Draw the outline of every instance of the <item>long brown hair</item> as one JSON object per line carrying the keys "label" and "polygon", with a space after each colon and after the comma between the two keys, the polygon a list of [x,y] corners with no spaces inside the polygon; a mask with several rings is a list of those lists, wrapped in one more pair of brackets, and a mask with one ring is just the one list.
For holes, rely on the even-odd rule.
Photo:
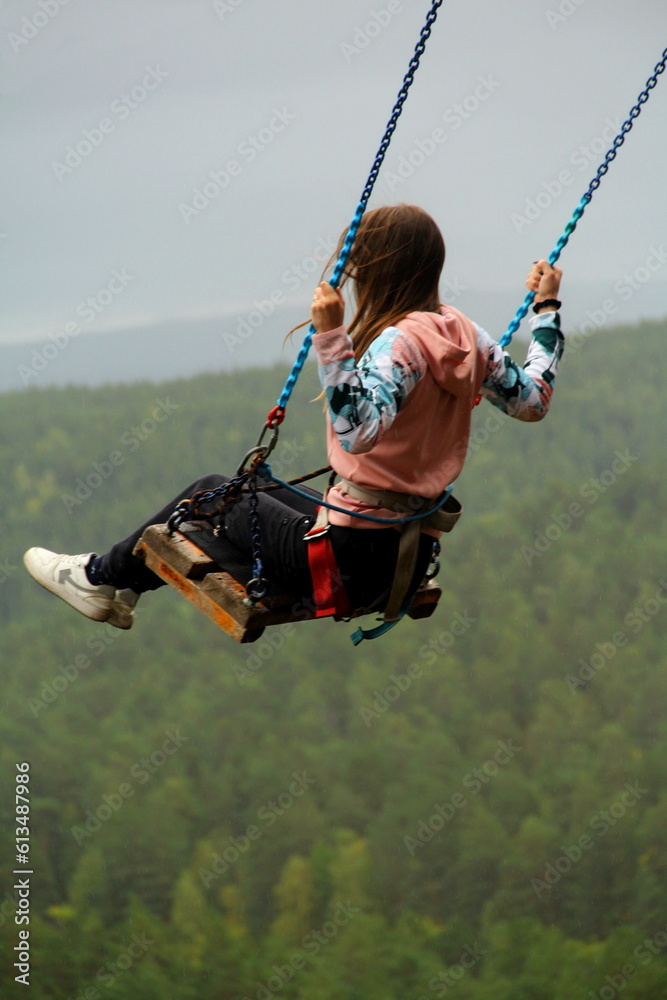
{"label": "long brown hair", "polygon": [[[400,204],[375,209],[366,213],[361,223],[345,269],[345,277],[354,280],[356,312],[348,328],[353,341],[357,362],[381,332],[413,311],[439,311],[439,281],[445,258],[445,246],[441,232],[430,215],[417,206]],[[337,259],[345,238],[344,231],[331,262]]]}

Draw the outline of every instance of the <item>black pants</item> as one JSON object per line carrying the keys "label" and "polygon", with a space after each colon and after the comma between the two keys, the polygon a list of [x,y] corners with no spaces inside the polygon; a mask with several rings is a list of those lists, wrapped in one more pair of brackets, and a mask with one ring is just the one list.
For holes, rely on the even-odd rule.
{"label": "black pants", "polygon": [[[274,591],[290,594],[307,601],[312,601],[312,586],[308,564],[307,545],[303,537],[314,523],[321,494],[300,486],[313,500],[298,496],[284,489],[258,494],[258,504],[264,572]],[[329,531],[341,578],[352,608],[369,607],[390,587],[395,568],[400,534],[395,528],[364,529],[330,526]],[[213,473],[193,483],[126,538],[116,544],[103,556],[102,567],[106,578],[119,589],[128,588],[140,593],[156,589],[165,584],[132,551],[148,525],[167,522],[178,502],[200,491],[213,489],[228,481],[229,477]],[[248,500],[243,498],[224,516],[225,536],[238,550],[241,557],[250,561],[252,552]],[[433,538],[422,534],[417,565],[410,590],[415,591],[426,572],[432,552]],[[208,504],[208,510],[215,510],[218,500]]]}

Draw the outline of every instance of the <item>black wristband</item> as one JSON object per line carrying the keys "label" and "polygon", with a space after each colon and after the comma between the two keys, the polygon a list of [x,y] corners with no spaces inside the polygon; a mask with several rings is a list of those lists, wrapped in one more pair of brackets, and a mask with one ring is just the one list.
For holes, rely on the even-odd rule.
{"label": "black wristband", "polygon": [[561,308],[562,303],[556,299],[549,299],[536,302],[533,306],[533,310],[536,314],[542,311],[542,307],[552,307],[557,310]]}

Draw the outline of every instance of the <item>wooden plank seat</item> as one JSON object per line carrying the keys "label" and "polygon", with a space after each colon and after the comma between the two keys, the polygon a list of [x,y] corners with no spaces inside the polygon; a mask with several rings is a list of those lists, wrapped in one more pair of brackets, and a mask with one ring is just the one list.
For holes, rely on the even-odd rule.
{"label": "wooden plank seat", "polygon": [[[266,626],[315,619],[314,610],[290,595],[269,595],[256,605],[249,608],[244,602],[246,595],[245,586],[252,576],[251,568],[242,561],[241,554],[223,538],[219,539],[210,529],[197,523],[184,525],[170,537],[166,525],[153,525],[146,529],[133,551],[152,571],[186,598],[236,641],[243,643],[257,641]],[[408,615],[415,619],[430,617],[436,609],[442,590],[434,581],[428,581],[418,590]],[[346,616],[352,618],[368,613],[362,610]]]}

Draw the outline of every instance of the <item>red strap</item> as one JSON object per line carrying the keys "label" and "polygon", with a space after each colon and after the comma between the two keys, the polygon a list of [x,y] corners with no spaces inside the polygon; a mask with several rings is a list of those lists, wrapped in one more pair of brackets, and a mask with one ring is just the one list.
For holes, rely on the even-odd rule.
{"label": "red strap", "polygon": [[350,606],[348,596],[340,578],[340,574],[328,533],[324,531],[311,538],[306,534],[309,565],[316,611],[314,616],[317,618],[335,615],[345,617],[350,613]]}

